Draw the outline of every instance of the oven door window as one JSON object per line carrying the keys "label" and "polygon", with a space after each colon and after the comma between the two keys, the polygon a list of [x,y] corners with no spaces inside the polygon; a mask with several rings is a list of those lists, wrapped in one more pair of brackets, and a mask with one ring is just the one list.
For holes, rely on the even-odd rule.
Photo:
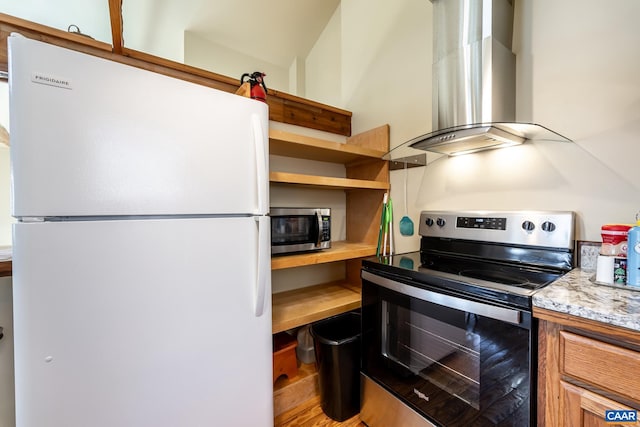
{"label": "oven door window", "polygon": [[531,357],[530,314],[525,313],[518,325],[471,312],[452,308],[400,294],[365,281],[363,285],[363,373],[384,386],[419,413],[442,425],[506,425],[521,426],[530,425]]}
{"label": "oven door window", "polygon": [[399,368],[398,371],[406,370],[408,375],[423,379],[435,385],[440,389],[461,400],[474,408],[479,410],[480,358],[480,335],[471,328],[460,327],[408,309],[385,300],[382,300],[382,337],[381,354]]}

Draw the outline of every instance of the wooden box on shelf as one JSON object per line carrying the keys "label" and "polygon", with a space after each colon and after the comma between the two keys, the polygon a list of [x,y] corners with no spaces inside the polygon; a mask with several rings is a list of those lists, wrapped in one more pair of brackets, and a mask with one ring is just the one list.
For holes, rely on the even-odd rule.
{"label": "wooden box on shelf", "polygon": [[297,340],[292,336],[284,332],[273,335],[273,380],[274,384],[278,378],[283,375],[290,379],[296,377],[298,372],[296,354]]}

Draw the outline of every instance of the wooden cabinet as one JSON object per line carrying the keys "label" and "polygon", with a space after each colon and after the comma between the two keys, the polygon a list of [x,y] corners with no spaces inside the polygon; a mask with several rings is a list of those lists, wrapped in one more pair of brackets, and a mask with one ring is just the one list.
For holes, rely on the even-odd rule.
{"label": "wooden cabinet", "polygon": [[389,126],[385,125],[349,138],[344,144],[301,135],[279,130],[270,129],[270,154],[294,158],[343,164],[347,173],[345,177],[309,175],[270,170],[271,185],[301,186],[313,189],[327,189],[346,192],[346,241],[333,241],[330,249],[314,252],[272,257],[272,270],[286,269],[341,261],[345,261],[345,276],[344,280],[273,294],[273,332],[277,333],[360,307],[360,260],[364,257],[375,255],[383,196],[389,189],[389,165],[381,158],[389,149]]}
{"label": "wooden cabinet", "polygon": [[[538,425],[552,427],[575,426],[605,426],[620,425],[605,419],[605,410],[640,410],[640,383],[637,376],[640,371],[640,332],[614,327],[602,323],[534,307],[534,316],[540,319],[539,338],[538,405]],[[640,426],[637,421],[623,424]]]}
{"label": "wooden cabinet", "polygon": [[[608,422],[603,416],[606,410],[615,409],[633,409],[614,400],[605,397],[599,394],[564,381],[560,381],[560,406],[562,410],[560,414],[560,425],[568,426],[610,427],[613,425],[621,425]],[[635,425],[630,422],[623,425]]]}

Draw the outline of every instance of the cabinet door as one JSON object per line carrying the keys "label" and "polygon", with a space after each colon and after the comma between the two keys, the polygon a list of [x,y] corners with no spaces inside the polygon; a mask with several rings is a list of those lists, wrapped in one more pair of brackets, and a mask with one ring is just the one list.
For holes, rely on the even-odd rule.
{"label": "cabinet door", "polygon": [[629,407],[595,393],[568,383],[561,381],[560,405],[561,421],[561,426],[572,427],[597,427],[628,426],[640,426],[639,422],[626,422],[622,423],[608,422],[605,418],[605,410],[634,410]]}
{"label": "cabinet door", "polygon": [[567,331],[560,331],[560,369],[561,373],[598,388],[608,390],[625,399],[635,402],[640,401],[640,384],[637,380],[637,376],[629,375],[630,371],[635,373],[640,365],[640,352],[584,336],[580,334]]}

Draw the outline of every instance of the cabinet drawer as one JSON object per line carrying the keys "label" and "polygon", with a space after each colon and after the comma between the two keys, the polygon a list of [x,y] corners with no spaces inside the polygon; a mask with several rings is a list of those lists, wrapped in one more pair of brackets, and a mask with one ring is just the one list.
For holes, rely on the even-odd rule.
{"label": "cabinet drawer", "polygon": [[565,331],[560,331],[560,369],[562,373],[616,394],[630,399],[636,402],[640,401],[640,384],[637,380],[637,373],[640,368],[640,353],[635,351]]}

